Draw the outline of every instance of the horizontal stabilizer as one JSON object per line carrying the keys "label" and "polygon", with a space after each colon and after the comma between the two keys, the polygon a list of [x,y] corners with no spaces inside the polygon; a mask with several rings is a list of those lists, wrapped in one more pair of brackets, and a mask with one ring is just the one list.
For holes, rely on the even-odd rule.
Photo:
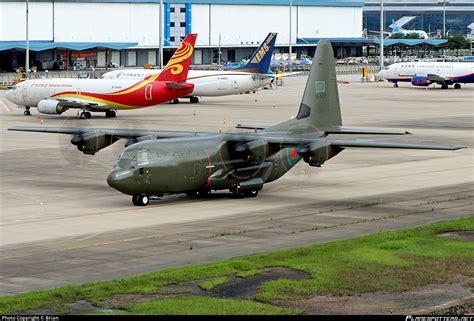
{"label": "horizontal stabilizer", "polygon": [[440,144],[418,143],[397,142],[387,141],[375,141],[359,139],[351,140],[329,140],[332,146],[347,147],[351,147],[374,148],[387,148],[410,149],[416,149],[439,150],[455,150],[465,148],[465,146],[448,144]]}
{"label": "horizontal stabilizer", "polygon": [[411,134],[410,132],[406,131],[390,131],[382,130],[384,131],[377,130],[355,129],[340,127],[336,127],[329,129],[323,131],[327,134],[351,134],[360,135],[358,134],[367,135],[407,135]]}
{"label": "horizontal stabilizer", "polygon": [[271,78],[284,77],[288,76],[301,74],[301,72],[286,72],[288,73],[283,73],[279,74],[275,73],[267,73],[265,74],[257,73],[254,75],[255,77],[260,79]]}
{"label": "horizontal stabilizer", "polygon": [[194,85],[193,84],[185,83],[169,82],[166,82],[166,86],[170,89],[186,89],[193,88]]}
{"label": "horizontal stabilizer", "polygon": [[254,125],[247,125],[237,124],[235,128],[240,129],[244,129],[261,130],[266,129],[270,127],[271,126]]}

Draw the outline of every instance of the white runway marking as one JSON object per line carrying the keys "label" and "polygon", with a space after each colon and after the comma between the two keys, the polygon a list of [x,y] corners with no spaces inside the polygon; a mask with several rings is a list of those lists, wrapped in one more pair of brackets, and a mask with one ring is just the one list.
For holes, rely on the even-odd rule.
{"label": "white runway marking", "polygon": [[1,100],[0,103],[8,112],[13,113],[14,111],[14,109],[13,109],[9,106],[3,102]]}

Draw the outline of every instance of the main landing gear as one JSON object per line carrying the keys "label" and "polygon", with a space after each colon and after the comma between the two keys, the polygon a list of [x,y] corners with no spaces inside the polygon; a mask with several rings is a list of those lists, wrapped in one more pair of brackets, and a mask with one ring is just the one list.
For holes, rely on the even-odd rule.
{"label": "main landing gear", "polygon": [[448,89],[448,85],[446,84],[442,84],[441,87],[441,89]]}
{"label": "main landing gear", "polygon": [[199,102],[199,98],[194,96],[192,97],[190,97],[190,103],[194,104],[192,103],[198,103]]}
{"label": "main landing gear", "polygon": [[175,100],[171,100],[170,103],[171,104],[178,104],[179,103],[179,99],[173,99]]}
{"label": "main landing gear", "polygon": [[80,118],[83,119],[90,119],[91,117],[91,113],[87,111],[82,111],[80,115]]}
{"label": "main landing gear", "polygon": [[258,194],[259,190],[251,190],[243,191],[245,192],[240,191],[239,185],[238,185],[231,189],[231,190],[233,197],[238,199],[246,197],[256,197]]}
{"label": "main landing gear", "polygon": [[398,88],[399,87],[397,82],[396,81],[393,85],[394,88]]}
{"label": "main landing gear", "polygon": [[111,118],[116,117],[116,111],[114,110],[108,110],[105,112],[105,116],[108,118]]}
{"label": "main landing gear", "polygon": [[146,206],[149,204],[149,200],[150,200],[148,196],[144,195],[134,195],[132,198],[132,203],[136,206]]}
{"label": "main landing gear", "polygon": [[24,112],[24,116],[30,116],[31,115],[30,108],[31,107],[26,107],[26,110]]}
{"label": "main landing gear", "polygon": [[454,88],[457,89],[461,89],[461,84],[457,83],[455,85],[454,83]]}

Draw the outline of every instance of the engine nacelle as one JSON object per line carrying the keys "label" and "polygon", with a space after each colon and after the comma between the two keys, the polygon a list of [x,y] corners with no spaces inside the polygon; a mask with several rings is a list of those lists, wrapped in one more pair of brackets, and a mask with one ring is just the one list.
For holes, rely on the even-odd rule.
{"label": "engine nacelle", "polygon": [[250,163],[260,163],[264,161],[269,155],[269,150],[270,152],[269,146],[267,141],[263,140],[256,140],[258,141],[253,141],[243,144],[238,145],[235,150],[238,156],[244,160]]}
{"label": "engine nacelle", "polygon": [[83,153],[93,155],[100,150],[112,144],[119,139],[101,132],[88,132],[80,135],[76,135],[71,139],[71,143],[76,146],[77,146],[78,150],[82,151]]}
{"label": "engine nacelle", "polygon": [[323,141],[312,143],[299,149],[298,153],[303,159],[307,163],[311,166],[320,167],[323,163],[336,155],[344,149],[336,146],[332,146],[329,142]]}
{"label": "engine nacelle", "polygon": [[411,84],[415,86],[429,86],[430,84],[430,82],[427,77],[423,76],[416,76],[411,79]]}
{"label": "engine nacelle", "polygon": [[38,102],[37,108],[38,112],[45,114],[61,114],[68,109],[60,104],[57,100],[42,100]]}

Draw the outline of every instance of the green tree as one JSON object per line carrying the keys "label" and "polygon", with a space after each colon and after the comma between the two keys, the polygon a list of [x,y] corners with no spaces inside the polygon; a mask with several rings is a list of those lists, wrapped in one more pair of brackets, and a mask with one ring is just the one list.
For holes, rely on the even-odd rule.
{"label": "green tree", "polygon": [[415,32],[410,32],[412,33],[408,33],[405,35],[405,39],[421,39],[421,35],[419,33]]}
{"label": "green tree", "polygon": [[469,41],[462,36],[463,35],[458,35],[447,38],[449,39],[445,46],[451,50],[456,50],[457,56],[459,55],[459,49],[469,49],[470,47]]}
{"label": "green tree", "polygon": [[399,32],[397,33],[393,33],[387,38],[394,39],[400,39],[404,38],[404,34],[403,33],[399,33]]}

